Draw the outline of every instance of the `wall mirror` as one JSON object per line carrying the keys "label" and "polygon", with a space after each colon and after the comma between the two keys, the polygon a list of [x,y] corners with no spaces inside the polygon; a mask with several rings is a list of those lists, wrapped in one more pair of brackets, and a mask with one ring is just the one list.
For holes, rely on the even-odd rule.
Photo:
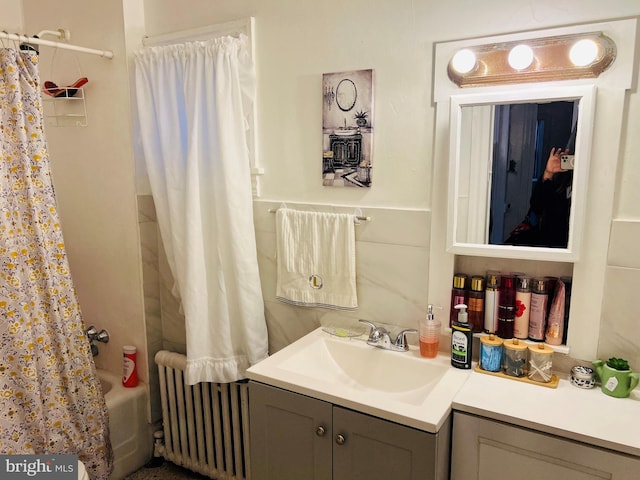
{"label": "wall mirror", "polygon": [[341,111],[347,112],[351,110],[354,106],[356,102],[357,98],[357,89],[355,83],[351,79],[345,78],[339,82],[336,88],[336,102]]}
{"label": "wall mirror", "polygon": [[[452,95],[450,102],[450,146],[447,246],[452,253],[559,261],[575,261],[578,257],[586,207],[587,185],[595,107],[595,86],[550,87],[479,94]],[[555,174],[550,181],[543,182],[542,177],[552,148],[569,155],[564,171]]]}

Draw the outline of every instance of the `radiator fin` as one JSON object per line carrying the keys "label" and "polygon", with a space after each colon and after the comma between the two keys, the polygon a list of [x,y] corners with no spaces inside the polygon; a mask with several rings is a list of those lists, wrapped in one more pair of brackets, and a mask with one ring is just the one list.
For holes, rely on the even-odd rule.
{"label": "radiator fin", "polygon": [[220,384],[216,383],[201,383],[191,386],[185,384],[183,374],[186,364],[186,357],[178,353],[166,351],[159,351],[154,358],[158,367],[162,410],[163,414],[164,446],[162,453],[165,459],[198,473],[220,480],[250,480],[249,462],[248,411],[248,385],[246,381]]}

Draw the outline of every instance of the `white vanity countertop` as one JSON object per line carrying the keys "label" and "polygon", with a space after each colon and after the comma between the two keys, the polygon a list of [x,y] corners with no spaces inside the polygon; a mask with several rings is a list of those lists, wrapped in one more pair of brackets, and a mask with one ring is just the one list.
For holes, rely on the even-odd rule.
{"label": "white vanity countertop", "polygon": [[[400,353],[383,350],[367,345],[364,339],[346,339],[334,337],[318,329],[246,370],[249,379],[322,400],[431,433],[437,433],[450,413],[453,398],[469,376],[470,371],[451,368],[449,356],[441,355],[433,359],[422,359],[416,347],[411,347],[410,351]],[[431,372],[437,376],[431,381],[425,379]]]}
{"label": "white vanity countertop", "polygon": [[624,453],[640,456],[640,389],[635,389],[628,398],[615,398],[604,394],[598,386],[592,389],[581,389],[574,386],[566,379],[561,378],[558,387],[555,389],[483,374],[473,371],[463,386],[453,398],[453,409],[564,437]]}
{"label": "white vanity countertop", "polygon": [[[381,350],[367,345],[364,339],[339,339],[318,329],[248,369],[247,374],[250,379],[329,402],[431,433],[437,433],[452,409],[555,435],[596,446],[640,457],[640,388],[636,388],[628,398],[616,398],[605,395],[600,388],[582,389],[575,387],[565,378],[561,378],[556,389],[488,375],[471,370],[461,370],[451,367],[449,357],[441,353],[436,359],[422,359],[414,346],[409,352],[399,353]],[[436,374],[431,382],[425,377]]]}

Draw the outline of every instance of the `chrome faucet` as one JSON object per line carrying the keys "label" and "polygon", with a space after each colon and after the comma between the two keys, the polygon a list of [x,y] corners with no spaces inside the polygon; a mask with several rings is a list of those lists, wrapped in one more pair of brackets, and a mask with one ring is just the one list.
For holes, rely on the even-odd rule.
{"label": "chrome faucet", "polygon": [[108,343],[110,338],[107,330],[103,329],[98,332],[95,326],[91,326],[84,331],[90,343],[92,355],[97,356],[99,352],[98,347],[92,342],[96,341],[104,343]]}
{"label": "chrome faucet", "polygon": [[409,347],[406,338],[406,334],[411,333],[418,333],[417,329],[405,329],[398,333],[394,341],[391,340],[390,333],[384,327],[378,326],[369,321],[360,319],[359,322],[364,323],[370,326],[369,336],[367,340],[367,344],[378,348],[401,352],[408,351]]}

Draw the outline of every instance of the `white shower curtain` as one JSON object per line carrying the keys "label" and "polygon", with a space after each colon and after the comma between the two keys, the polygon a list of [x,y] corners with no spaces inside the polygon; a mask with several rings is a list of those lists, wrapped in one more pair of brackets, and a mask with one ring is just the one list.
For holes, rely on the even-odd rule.
{"label": "white shower curtain", "polygon": [[136,89],[140,136],[162,238],[175,283],[174,294],[180,297],[186,321],[187,360],[186,381],[190,384],[201,382],[229,382],[244,378],[246,368],[267,357],[267,334],[257,260],[253,215],[249,152],[246,139],[247,117],[255,90],[253,66],[248,50],[248,38],[224,37],[209,41],[145,48],[136,55]]}

